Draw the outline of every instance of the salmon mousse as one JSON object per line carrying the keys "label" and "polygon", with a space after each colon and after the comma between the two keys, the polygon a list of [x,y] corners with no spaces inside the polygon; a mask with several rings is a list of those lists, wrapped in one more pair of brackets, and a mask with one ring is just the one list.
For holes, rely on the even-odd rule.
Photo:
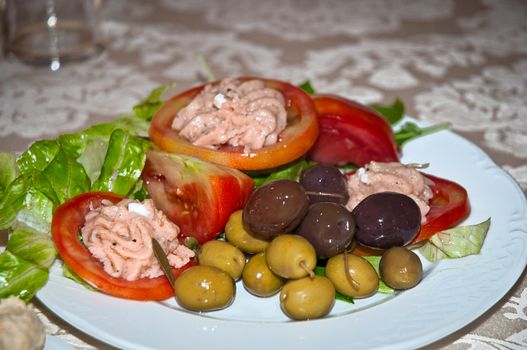
{"label": "salmon mousse", "polygon": [[89,211],[85,217],[85,223],[81,230],[82,239],[85,245],[94,257],[101,261],[104,266],[104,270],[110,275],[132,281],[141,278],[155,278],[164,274],[154,253],[152,245],[152,238],[157,240],[167,255],[170,265],[175,268],[180,268],[187,264],[195,254],[192,250],[179,243],[178,238],[180,232],[179,227],[167,219],[165,214],[155,208],[151,198],[141,202],[125,199],[115,204],[109,201],[103,201],[102,205]]}
{"label": "salmon mousse", "polygon": [[185,107],[178,112],[172,123],[172,128],[179,131],[180,135],[195,145],[215,149],[222,145],[227,145],[236,147],[241,146],[247,152],[274,144],[278,141],[278,135],[285,129],[287,122],[287,115],[284,97],[278,90],[266,87],[264,81],[255,79],[242,82],[232,78],[225,78],[215,85],[209,84]]}

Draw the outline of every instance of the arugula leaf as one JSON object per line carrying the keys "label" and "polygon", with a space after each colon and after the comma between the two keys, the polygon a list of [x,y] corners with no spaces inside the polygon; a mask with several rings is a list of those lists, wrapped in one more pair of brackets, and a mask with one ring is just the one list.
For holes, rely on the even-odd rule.
{"label": "arugula leaf", "polygon": [[88,192],[90,188],[90,180],[84,169],[84,167],[73,158],[67,155],[64,151],[60,150],[52,161],[43,172],[43,174],[52,186],[57,196],[60,204],[61,203],[79,194]]}
{"label": "arugula leaf", "polygon": [[406,122],[395,132],[395,136],[397,144],[401,146],[407,142],[414,139],[419,137],[437,132],[446,129],[450,128],[450,123],[442,123],[426,127],[421,128],[416,124],[412,122]]}
{"label": "arugula leaf", "polygon": [[4,191],[7,187],[16,177],[17,173],[16,158],[14,154],[5,152],[0,152],[0,193]]}
{"label": "arugula leaf", "polygon": [[135,116],[141,120],[150,121],[157,110],[164,104],[164,100],[161,99],[162,96],[166,91],[175,86],[175,84],[169,84],[167,85],[163,85],[153,89],[148,97],[139,103],[132,107],[135,114]]}
{"label": "arugula leaf", "polygon": [[99,178],[92,184],[92,190],[97,191],[105,191],[112,192],[123,195],[127,195],[134,187],[140,176],[146,160],[146,153],[149,147],[149,143],[131,135],[121,129],[116,129],[111,135],[102,169]]}
{"label": "arugula leaf", "polygon": [[297,181],[301,175],[302,171],[314,165],[314,163],[301,159],[275,171],[270,174],[262,176],[253,176],[253,180],[255,181],[255,187],[258,187],[270,182],[277,180],[287,179],[290,180]]}
{"label": "arugula leaf", "polygon": [[308,95],[313,95],[315,92],[315,90],[310,81],[311,80],[306,80],[298,86],[300,88],[305,91]]}
{"label": "arugula leaf", "polygon": [[391,105],[371,104],[370,107],[372,108],[385,118],[391,125],[393,125],[400,121],[404,116],[405,112],[405,108],[403,103],[398,97]]}
{"label": "arugula leaf", "polygon": [[0,299],[10,296],[17,296],[27,303],[46,282],[49,274],[48,269],[19,257],[11,252],[7,250],[0,254]]}
{"label": "arugula leaf", "polygon": [[475,254],[479,254],[485,238],[490,226],[491,221],[490,218],[478,224],[458,227],[442,231],[430,237],[426,244],[419,248],[420,253],[433,263],[442,259],[446,259],[459,258]]}
{"label": "arugula leaf", "polygon": [[394,289],[385,284],[381,277],[380,272],[380,264],[381,256],[363,256],[374,268],[377,273],[379,280],[378,292],[385,294],[390,294],[394,293]]}

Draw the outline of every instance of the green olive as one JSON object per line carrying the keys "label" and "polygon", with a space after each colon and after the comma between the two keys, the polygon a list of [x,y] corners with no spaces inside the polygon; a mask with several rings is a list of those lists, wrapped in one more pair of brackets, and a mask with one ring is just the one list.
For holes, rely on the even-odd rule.
{"label": "green olive", "polygon": [[249,233],[244,227],[242,218],[243,210],[238,210],[231,214],[227,223],[225,227],[225,231],[226,239],[232,244],[237,247],[244,252],[250,254],[254,254],[258,253],[262,251],[268,246],[269,242],[267,241],[256,238]]}
{"label": "green olive", "polygon": [[414,287],[421,281],[422,275],[422,264],[418,256],[412,251],[403,247],[392,247],[384,252],[380,261],[380,274],[383,281],[392,288],[397,289],[408,289]]}
{"label": "green olive", "polygon": [[281,290],[280,297],[280,304],[282,309],[287,316],[293,319],[298,320],[314,319],[322,317],[328,314],[331,310],[334,304],[335,296],[335,289],[331,281],[327,278],[323,276],[314,276],[288,281]]}
{"label": "green olive", "polygon": [[182,272],[175,282],[175,286],[176,300],[180,306],[193,311],[210,311],[222,309],[228,306],[233,302],[235,295],[235,285],[231,276],[225,272],[215,267],[209,266],[196,265]]}
{"label": "green olive", "polygon": [[293,279],[300,278],[312,274],[317,262],[317,256],[314,247],[310,244],[308,240],[301,236],[293,234],[283,234],[273,239],[266,250],[266,260],[271,271],[280,276],[287,279]]}
{"label": "green olive", "polygon": [[340,293],[347,296],[357,298],[362,298],[367,297],[373,294],[377,291],[379,282],[378,275],[373,266],[365,259],[359,256],[352,254],[340,254],[328,259],[326,266],[326,275],[335,286],[336,290]]}
{"label": "green olive", "polygon": [[251,257],[244,268],[242,276],[243,284],[248,291],[256,296],[265,297],[273,295],[278,292],[284,283],[283,279],[272,272],[269,268],[267,264],[264,251]]}
{"label": "green olive", "polygon": [[240,278],[245,265],[246,257],[238,248],[227,242],[219,240],[211,240],[202,245],[201,249],[198,255],[198,260],[200,265],[213,266],[218,268],[228,273],[235,281]]}

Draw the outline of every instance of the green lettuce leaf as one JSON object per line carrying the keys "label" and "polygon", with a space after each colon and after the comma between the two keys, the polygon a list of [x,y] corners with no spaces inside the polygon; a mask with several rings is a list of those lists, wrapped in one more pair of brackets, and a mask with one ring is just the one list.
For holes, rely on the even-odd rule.
{"label": "green lettuce leaf", "polygon": [[57,253],[53,240],[50,235],[27,230],[14,230],[9,236],[9,240],[6,249],[14,254],[18,257],[45,268],[49,268],[54,261]]}
{"label": "green lettuce leaf", "polygon": [[444,259],[448,259],[459,258],[475,254],[479,254],[490,226],[491,221],[489,217],[487,220],[475,225],[462,226],[442,231],[430,237],[426,244],[419,248],[420,253],[430,261],[435,262]]}
{"label": "green lettuce leaf", "polygon": [[14,154],[5,152],[0,152],[0,194],[5,191],[9,184],[15,179],[17,175],[17,171],[16,158]]}
{"label": "green lettuce leaf", "polygon": [[43,172],[43,174],[52,186],[56,195],[57,195],[59,203],[61,203],[79,194],[88,192],[90,188],[90,180],[83,166],[61,149]]}
{"label": "green lettuce leaf", "polygon": [[92,291],[98,291],[97,289],[90,285],[86,282],[71,269],[67,264],[63,263],[62,265],[64,277],[68,278],[82,285],[86,288]]}
{"label": "green lettuce leaf", "polygon": [[19,257],[11,252],[7,250],[0,254],[0,298],[6,298],[10,296],[16,296],[25,301],[28,302],[42,286],[46,283],[49,274],[48,269]]}
{"label": "green lettuce leaf", "polygon": [[146,153],[149,147],[149,143],[139,138],[135,137],[120,129],[116,129],[111,136],[105,158],[100,175],[96,181],[92,184],[92,190],[97,191],[105,191],[112,192],[123,195],[127,195],[134,189],[143,169],[146,158]]}
{"label": "green lettuce leaf", "polygon": [[59,144],[54,140],[41,140],[35,142],[23,153],[17,158],[17,164],[21,173],[30,173],[35,170],[41,171],[45,169],[49,163],[53,160],[55,156],[58,152],[60,148]]}

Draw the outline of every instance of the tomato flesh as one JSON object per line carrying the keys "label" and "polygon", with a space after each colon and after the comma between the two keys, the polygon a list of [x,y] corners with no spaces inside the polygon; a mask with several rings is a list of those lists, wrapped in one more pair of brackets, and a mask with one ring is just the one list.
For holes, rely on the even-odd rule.
{"label": "tomato flesh", "polygon": [[223,229],[231,213],[239,209],[243,208],[254,186],[254,180],[238,170],[211,163],[192,157],[151,150],[148,153],[142,176],[147,186],[148,191],[158,209],[162,210],[168,218],[180,227],[182,235],[196,238],[198,242],[203,243],[216,237]]}
{"label": "tomato flesh", "polygon": [[[85,221],[85,216],[91,208],[101,207],[101,200],[108,200],[116,204],[123,198],[113,193],[94,192],[82,194],[67,201],[57,208],[54,214],[51,227],[52,236],[58,251],[64,262],[81,278],[89,284],[102,292],[117,297],[136,300],[153,301],[165,300],[173,296],[174,292],[168,280],[165,276],[154,278],[143,278],[133,281],[114,277],[104,271],[103,264],[91,254],[79,239],[78,235]],[[172,270],[175,279],[181,272],[195,263],[192,261],[182,268]]]}
{"label": "tomato flesh", "polygon": [[263,80],[266,86],[280,91],[284,96],[288,118],[287,126],[279,135],[279,142],[247,153],[240,147],[229,147],[225,146],[218,149],[211,149],[194,145],[180,136],[178,132],[171,127],[172,121],[179,110],[189,104],[192,99],[203,89],[204,85],[186,91],[168,100],[154,116],[151,123],[150,134],[151,140],[161,149],[168,152],[188,155],[233,168],[243,170],[257,170],[262,171],[271,169],[295,160],[303,156],[315,142],[319,132],[316,113],[312,100],[304,91],[288,83],[276,80],[258,78],[242,77],[237,80],[244,81],[255,79]]}
{"label": "tomato flesh", "polygon": [[[429,203],[430,209],[426,217],[428,222],[421,226],[420,231],[410,244],[411,245],[417,244],[426,240],[438,232],[451,228],[457,225],[469,215],[470,211],[470,204],[467,192],[465,188],[455,182],[428,174],[423,174],[434,183],[430,186],[433,193],[433,196]],[[359,245],[354,248],[353,253],[359,255],[381,255],[384,250],[373,249]]]}
{"label": "tomato flesh", "polygon": [[392,162],[399,161],[399,150],[391,127],[385,119],[374,111],[365,106],[350,100],[336,96],[328,95],[315,95],[313,99],[317,113],[320,131],[318,139],[308,154],[308,158],[324,164],[341,165],[353,163],[361,167],[371,161],[386,162]]}

